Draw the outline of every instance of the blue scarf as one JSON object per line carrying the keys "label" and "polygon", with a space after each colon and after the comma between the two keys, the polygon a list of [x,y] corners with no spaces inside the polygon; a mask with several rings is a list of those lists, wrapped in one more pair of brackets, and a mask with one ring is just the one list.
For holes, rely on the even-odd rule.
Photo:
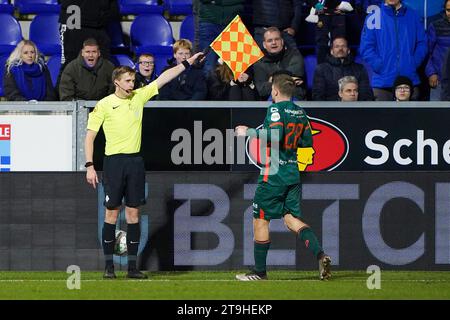
{"label": "blue scarf", "polygon": [[18,88],[23,96],[28,100],[36,100],[41,101],[45,99],[46,93],[46,81],[45,74],[41,68],[41,65],[37,63],[30,64],[22,63],[21,64],[15,65],[11,67],[10,71],[14,78]]}

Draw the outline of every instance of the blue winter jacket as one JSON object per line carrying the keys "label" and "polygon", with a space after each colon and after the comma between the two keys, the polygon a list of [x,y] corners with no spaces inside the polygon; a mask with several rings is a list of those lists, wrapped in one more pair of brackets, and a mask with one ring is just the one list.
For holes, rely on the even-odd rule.
{"label": "blue winter jacket", "polygon": [[431,23],[429,27],[427,32],[429,53],[429,58],[428,62],[426,66],[425,72],[428,77],[434,74],[437,74],[439,79],[441,79],[441,73],[446,52],[450,47],[450,22],[445,16],[443,18]]}
{"label": "blue winter jacket", "polygon": [[360,50],[360,54],[373,70],[372,87],[377,88],[389,88],[393,85],[395,78],[399,75],[405,76],[411,79],[414,85],[420,84],[420,80],[417,72],[417,69],[424,60],[427,54],[427,45],[426,36],[423,25],[415,11],[405,6],[396,11],[390,6],[382,5],[379,17],[379,27],[377,27],[377,11],[367,16],[361,36]]}

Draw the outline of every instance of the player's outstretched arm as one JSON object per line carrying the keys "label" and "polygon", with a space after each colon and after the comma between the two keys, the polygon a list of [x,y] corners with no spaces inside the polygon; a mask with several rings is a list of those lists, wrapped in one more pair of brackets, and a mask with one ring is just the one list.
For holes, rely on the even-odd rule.
{"label": "player's outstretched arm", "polygon": [[[167,83],[178,76],[180,74],[186,69],[184,65],[181,62],[180,64],[167,70],[160,75],[155,81],[156,81],[158,85],[158,89],[159,89]],[[198,58],[202,55],[203,55],[203,52],[198,52],[186,60],[191,66],[196,60]]]}

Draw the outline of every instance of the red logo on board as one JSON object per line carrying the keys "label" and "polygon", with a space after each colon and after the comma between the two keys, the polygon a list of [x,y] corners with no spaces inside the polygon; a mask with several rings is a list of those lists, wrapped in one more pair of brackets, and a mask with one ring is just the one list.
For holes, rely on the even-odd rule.
{"label": "red logo on board", "polygon": [[[335,169],[344,161],[347,156],[349,148],[348,140],[344,133],[336,126],[326,121],[320,119],[309,117],[311,127],[313,135],[313,148],[298,148],[298,155],[299,169],[302,171],[330,171]],[[250,138],[247,142],[247,154],[253,164],[261,168],[261,161],[259,144],[259,140],[255,138]]]}
{"label": "red logo on board", "polygon": [[10,140],[11,134],[11,125],[9,124],[0,124],[0,140]]}

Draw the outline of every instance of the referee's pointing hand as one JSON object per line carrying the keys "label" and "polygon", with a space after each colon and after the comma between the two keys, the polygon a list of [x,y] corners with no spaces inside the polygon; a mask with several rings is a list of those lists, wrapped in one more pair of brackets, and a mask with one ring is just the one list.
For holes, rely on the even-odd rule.
{"label": "referee's pointing hand", "polygon": [[89,184],[93,186],[94,189],[96,189],[96,185],[97,185],[99,181],[98,180],[97,174],[93,166],[91,166],[87,168],[86,179]]}

